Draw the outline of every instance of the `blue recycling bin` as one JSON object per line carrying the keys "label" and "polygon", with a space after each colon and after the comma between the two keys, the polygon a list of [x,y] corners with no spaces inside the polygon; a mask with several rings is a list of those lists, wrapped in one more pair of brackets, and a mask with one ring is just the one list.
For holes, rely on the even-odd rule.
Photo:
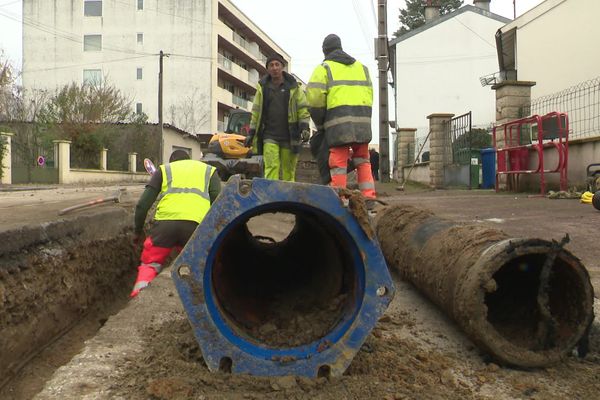
{"label": "blue recycling bin", "polygon": [[496,149],[494,148],[480,149],[481,154],[482,166],[482,189],[489,189],[495,187],[495,181],[496,163],[495,165]]}

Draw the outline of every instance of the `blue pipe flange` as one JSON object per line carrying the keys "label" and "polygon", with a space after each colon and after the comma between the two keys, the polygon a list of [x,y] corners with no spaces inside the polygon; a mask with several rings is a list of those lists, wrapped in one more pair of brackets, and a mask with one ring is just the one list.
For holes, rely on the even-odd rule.
{"label": "blue pipe flange", "polygon": [[[342,375],[393,298],[394,287],[378,242],[369,238],[356,219],[343,205],[335,191],[326,186],[255,179],[245,181],[234,175],[228,182],[221,194],[173,264],[172,275],[181,300],[209,370],[267,376],[297,375],[310,377]],[[290,226],[289,231],[279,233],[272,230]]]}

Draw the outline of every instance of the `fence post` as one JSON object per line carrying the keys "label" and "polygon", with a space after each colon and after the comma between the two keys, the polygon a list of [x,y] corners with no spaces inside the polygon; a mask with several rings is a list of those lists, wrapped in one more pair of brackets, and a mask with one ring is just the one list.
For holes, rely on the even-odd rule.
{"label": "fence post", "polygon": [[412,144],[414,148],[416,128],[398,128],[397,131],[398,137],[398,141],[396,157],[398,161],[397,170],[397,178],[398,182],[404,182],[404,166],[412,164],[414,158],[411,160],[409,156],[410,152],[410,147]]}
{"label": "fence post", "polygon": [[101,150],[100,159],[100,170],[106,171],[107,169],[107,153],[108,149],[104,148]]}
{"label": "fence post", "polygon": [[[2,176],[0,182],[0,184],[12,184],[12,177],[11,162],[12,164],[11,137],[15,134],[7,132],[0,132],[0,140],[4,139],[6,146],[4,149],[4,155],[2,158],[2,164],[0,167],[2,170]],[[0,142],[0,151],[2,151],[2,145]]]}
{"label": "fence post", "polygon": [[129,172],[134,173],[136,172],[137,154],[136,152],[131,152],[133,153],[128,153],[129,159]]}
{"label": "fence post", "polygon": [[430,135],[430,185],[434,188],[444,188],[444,157],[447,133],[445,127],[447,123],[451,120],[454,114],[446,113],[435,113],[426,117],[429,119]]}
{"label": "fence post", "polygon": [[[529,106],[531,99],[531,88],[537,83],[532,81],[504,81],[492,86],[492,90],[495,90],[496,96],[496,126],[501,125],[507,122],[521,118],[527,115],[522,115],[524,107]],[[503,139],[499,134],[497,139],[501,139],[498,143],[499,146],[504,146]]]}
{"label": "fence post", "polygon": [[69,178],[70,168],[70,147],[71,141],[67,140],[53,140],[55,153],[55,159],[56,165],[58,172],[58,184],[65,184],[70,182]]}

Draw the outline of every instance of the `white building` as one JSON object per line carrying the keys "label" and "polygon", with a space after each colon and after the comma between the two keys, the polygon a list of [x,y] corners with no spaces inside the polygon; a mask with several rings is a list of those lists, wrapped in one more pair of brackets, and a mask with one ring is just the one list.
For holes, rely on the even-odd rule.
{"label": "white building", "polygon": [[393,58],[396,105],[396,119],[398,128],[417,128],[417,134],[421,139],[427,134],[428,128],[427,116],[433,113],[452,113],[459,115],[471,111],[473,125],[488,125],[495,120],[495,93],[488,87],[483,87],[480,82],[480,77],[498,71],[495,37],[496,31],[511,20],[489,12],[489,1],[481,0],[475,3],[479,6],[466,5],[453,12],[440,17],[437,7],[427,7],[426,12],[427,23],[390,42]]}
{"label": "white building", "polygon": [[580,83],[600,76],[600,53],[597,49],[600,35],[600,25],[597,21],[597,17],[600,13],[600,1],[580,0],[546,0],[501,28],[497,37],[498,53],[501,76],[506,75],[510,78],[522,81],[533,81],[537,84],[531,88],[532,99],[558,92]]}
{"label": "white building", "polygon": [[239,107],[250,111],[256,83],[261,75],[266,73],[265,65],[266,56],[278,52],[289,63],[290,57],[262,31],[228,0],[23,0],[23,85],[28,90],[51,90],[72,82],[96,81],[105,79],[130,97],[135,111],[147,114],[150,122],[158,122],[158,97],[159,55],[161,49],[168,57],[163,57],[163,121],[193,133],[214,132],[226,122],[229,110]]}

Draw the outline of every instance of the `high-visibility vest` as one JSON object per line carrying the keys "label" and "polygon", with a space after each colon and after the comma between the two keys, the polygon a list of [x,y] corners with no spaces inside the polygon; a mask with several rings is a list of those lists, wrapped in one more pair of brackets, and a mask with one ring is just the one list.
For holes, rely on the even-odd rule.
{"label": "high-visibility vest", "polygon": [[[324,130],[330,147],[353,143],[368,143],[372,138],[371,125],[371,120],[373,97],[372,82],[367,68],[358,61],[348,65],[331,60],[327,60],[316,68],[307,86],[307,100],[318,129]],[[319,114],[324,117],[319,121]]]}
{"label": "high-visibility vest", "polygon": [[[288,112],[287,118],[290,137],[290,145],[299,145],[300,141],[300,132],[304,129],[309,129],[310,117],[305,93],[299,86],[298,81],[286,72],[284,72],[284,86],[289,89]],[[264,96],[265,88],[268,82],[267,75],[258,82],[253,100],[252,114],[249,128],[257,133],[262,129],[262,122],[265,104],[266,104]],[[263,154],[263,144],[258,142],[259,135],[254,135],[253,146],[253,152],[256,154]]]}
{"label": "high-visibility vest", "polygon": [[155,215],[155,220],[188,220],[200,223],[210,208],[209,185],[211,176],[215,172],[214,168],[202,162],[193,160],[181,160],[165,164],[160,166],[162,177],[162,185],[160,194],[160,198]]}

